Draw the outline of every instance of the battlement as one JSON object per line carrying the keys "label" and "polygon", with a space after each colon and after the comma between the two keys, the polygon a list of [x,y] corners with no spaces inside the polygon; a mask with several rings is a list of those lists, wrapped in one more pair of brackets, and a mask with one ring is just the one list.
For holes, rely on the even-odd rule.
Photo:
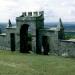
{"label": "battlement", "polygon": [[24,12],[23,11],[22,16],[26,17],[24,16],[28,16],[31,17],[29,16],[33,17],[42,16],[40,15],[44,16],[44,11],[36,12],[38,11],[34,12]]}

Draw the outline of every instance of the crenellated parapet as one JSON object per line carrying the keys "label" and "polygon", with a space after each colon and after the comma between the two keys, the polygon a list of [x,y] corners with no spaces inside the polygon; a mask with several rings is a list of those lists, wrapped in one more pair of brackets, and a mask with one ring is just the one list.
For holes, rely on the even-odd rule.
{"label": "crenellated parapet", "polygon": [[31,17],[29,16],[35,17],[43,15],[42,16],[44,15],[44,11],[38,11],[40,12],[34,11],[36,12],[24,12],[23,11],[22,16],[26,17],[24,16],[28,16]]}
{"label": "crenellated parapet", "polygon": [[17,17],[16,16],[16,21],[20,21],[29,20],[39,20],[44,19],[44,11],[40,11],[38,12],[34,11],[36,12],[23,12],[21,16]]}

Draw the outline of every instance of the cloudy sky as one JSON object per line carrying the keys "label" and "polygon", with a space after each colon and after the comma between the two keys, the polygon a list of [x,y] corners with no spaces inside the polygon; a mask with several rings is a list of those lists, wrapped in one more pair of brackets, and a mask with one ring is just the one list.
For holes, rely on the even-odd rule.
{"label": "cloudy sky", "polygon": [[8,22],[8,19],[11,19],[12,22],[15,21],[15,18],[20,15],[21,15],[22,12],[29,11],[38,11],[42,10],[40,11],[44,10],[45,14],[45,19],[46,23],[48,20],[48,22],[55,21],[59,21],[57,20],[61,17],[64,22],[67,22],[65,21],[70,22],[75,22],[75,0],[0,0],[0,22]]}

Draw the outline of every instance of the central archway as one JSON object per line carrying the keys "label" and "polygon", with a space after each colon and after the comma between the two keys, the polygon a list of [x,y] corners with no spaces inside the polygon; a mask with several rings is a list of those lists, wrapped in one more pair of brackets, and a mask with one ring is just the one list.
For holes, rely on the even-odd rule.
{"label": "central archway", "polygon": [[20,33],[20,52],[23,53],[28,53],[28,29],[29,25],[28,24],[24,24],[21,26]]}

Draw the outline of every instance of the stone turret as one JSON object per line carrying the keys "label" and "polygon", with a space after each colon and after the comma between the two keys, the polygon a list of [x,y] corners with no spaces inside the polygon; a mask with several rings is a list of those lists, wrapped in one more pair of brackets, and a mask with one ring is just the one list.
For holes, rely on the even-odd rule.
{"label": "stone turret", "polygon": [[9,19],[8,23],[9,27],[13,27],[12,26],[10,19]]}
{"label": "stone turret", "polygon": [[64,29],[63,24],[61,18],[59,20],[59,24],[57,25],[58,35],[58,39],[62,39],[60,40],[64,39]]}
{"label": "stone turret", "polygon": [[62,30],[63,29],[64,30],[63,24],[61,18],[59,20],[59,24],[57,26],[58,31]]}

